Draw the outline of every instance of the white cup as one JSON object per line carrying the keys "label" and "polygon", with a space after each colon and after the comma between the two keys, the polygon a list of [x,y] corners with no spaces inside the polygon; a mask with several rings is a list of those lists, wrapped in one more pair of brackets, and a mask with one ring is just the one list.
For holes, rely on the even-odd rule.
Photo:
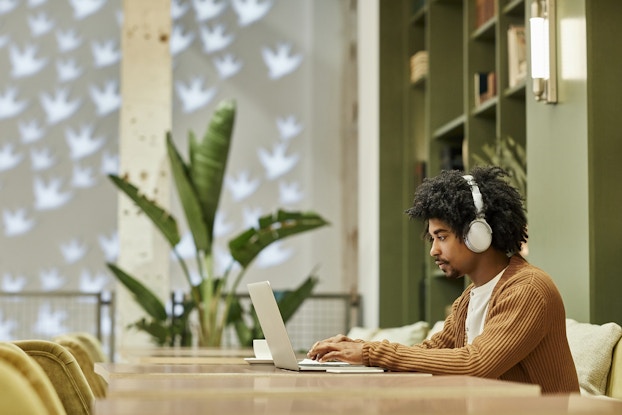
{"label": "white cup", "polygon": [[272,359],[271,353],[268,346],[267,341],[264,339],[254,339],[253,342],[253,350],[256,358],[265,359]]}

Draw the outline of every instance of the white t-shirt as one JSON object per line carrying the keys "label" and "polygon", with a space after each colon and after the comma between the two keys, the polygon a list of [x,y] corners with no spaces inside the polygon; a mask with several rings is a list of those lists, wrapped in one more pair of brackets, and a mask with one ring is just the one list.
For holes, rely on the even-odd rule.
{"label": "white t-shirt", "polygon": [[483,330],[489,302],[492,292],[505,270],[505,268],[491,280],[482,286],[471,288],[469,303],[465,325],[466,325],[467,344],[472,344],[473,341]]}

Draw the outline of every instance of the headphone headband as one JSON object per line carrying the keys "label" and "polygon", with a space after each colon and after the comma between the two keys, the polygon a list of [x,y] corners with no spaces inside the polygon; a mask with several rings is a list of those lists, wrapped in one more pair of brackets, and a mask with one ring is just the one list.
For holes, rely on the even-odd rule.
{"label": "headphone headband", "polygon": [[483,207],[483,202],[481,193],[477,184],[475,180],[472,175],[464,175],[463,177],[467,182],[471,188],[472,196],[475,206],[477,210],[477,217],[482,217]]}

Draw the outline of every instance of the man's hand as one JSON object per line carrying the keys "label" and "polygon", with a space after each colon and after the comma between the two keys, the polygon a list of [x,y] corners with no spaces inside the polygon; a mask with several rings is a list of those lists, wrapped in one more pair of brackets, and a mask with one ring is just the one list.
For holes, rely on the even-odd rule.
{"label": "man's hand", "polygon": [[308,358],[322,362],[337,360],[353,364],[362,364],[362,352],[363,342],[357,342],[343,335],[339,335],[320,341],[316,342],[307,354]]}

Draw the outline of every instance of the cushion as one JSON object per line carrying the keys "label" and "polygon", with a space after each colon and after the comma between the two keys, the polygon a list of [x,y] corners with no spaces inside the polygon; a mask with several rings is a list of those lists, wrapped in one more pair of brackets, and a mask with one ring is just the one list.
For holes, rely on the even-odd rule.
{"label": "cushion", "polygon": [[43,415],[47,414],[48,412],[41,398],[35,391],[32,386],[19,370],[7,362],[0,360],[0,389],[3,393],[0,393],[0,413],[5,414],[20,414]]}
{"label": "cushion", "polygon": [[369,340],[373,337],[372,336],[379,330],[376,328],[369,328],[356,326],[351,328],[347,335],[347,337],[354,339]]}
{"label": "cushion", "polygon": [[577,371],[580,386],[582,394],[606,395],[606,391],[608,375],[611,367],[613,349],[622,336],[622,327],[612,322],[599,325],[587,323],[582,323],[567,318],[566,323],[568,340],[571,352]]}
{"label": "cushion", "polygon": [[394,343],[398,343],[406,345],[411,345],[420,343],[424,340],[429,327],[428,322],[420,321],[413,324],[399,327],[372,329],[360,327],[353,327],[348,334],[348,337],[371,341],[376,341],[387,340]]}
{"label": "cushion", "polygon": [[438,320],[428,332],[427,337],[426,335],[426,340],[428,340],[435,334],[443,330],[444,325],[444,321],[442,320],[439,321]]}

